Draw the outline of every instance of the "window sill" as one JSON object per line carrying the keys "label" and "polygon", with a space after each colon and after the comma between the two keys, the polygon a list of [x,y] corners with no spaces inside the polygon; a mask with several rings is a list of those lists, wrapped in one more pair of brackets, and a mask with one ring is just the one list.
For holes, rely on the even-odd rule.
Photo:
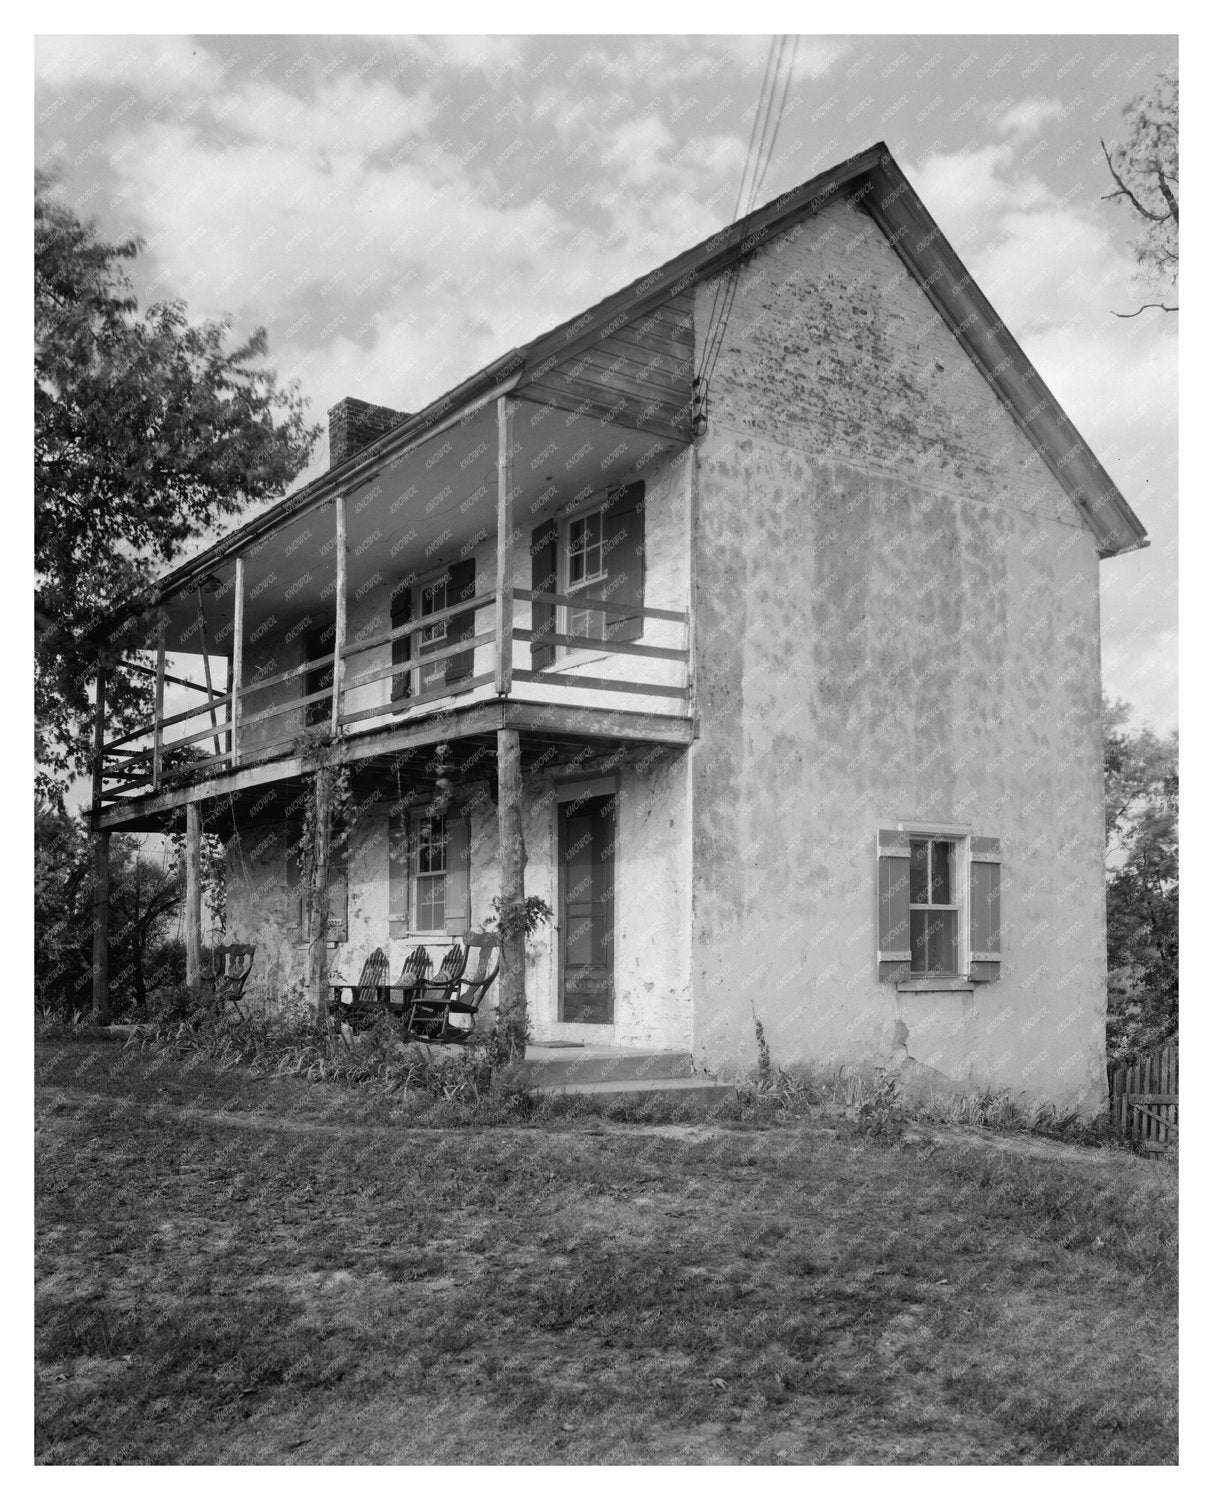
{"label": "window sill", "polygon": [[604,649],[593,650],[589,649],[569,650],[567,655],[557,658],[551,670],[562,671],[572,666],[580,666],[603,661],[612,653]]}
{"label": "window sill", "polygon": [[916,976],[912,978],[899,980],[896,987],[899,993],[973,992],[975,982],[963,976],[937,975],[939,976]]}

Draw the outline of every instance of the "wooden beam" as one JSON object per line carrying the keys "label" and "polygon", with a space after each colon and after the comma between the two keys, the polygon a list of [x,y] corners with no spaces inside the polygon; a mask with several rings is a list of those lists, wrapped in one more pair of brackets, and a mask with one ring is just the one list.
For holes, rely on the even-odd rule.
{"label": "wooden beam", "polygon": [[244,627],[245,561],[243,554],[237,556],[235,565],[234,626],[231,680],[229,685],[231,700],[229,715],[231,726],[230,744],[231,764],[234,768],[239,762],[240,695],[243,685],[243,649]]}
{"label": "wooden beam", "polygon": [[185,933],[186,985],[196,1000],[201,993],[201,812],[200,803],[189,803],[186,810],[185,872],[186,878],[184,924]]}
{"label": "wooden beam", "polygon": [[337,736],[340,726],[346,628],[346,505],[344,493],[338,493],[334,500],[336,536],[336,597],[333,674],[330,731],[333,737]]}
{"label": "wooden beam", "polygon": [[[198,683],[164,672],[164,681],[203,693],[207,693],[207,689],[204,683]],[[140,673],[146,676],[156,676],[156,669],[147,667],[139,663],[125,660],[122,664],[124,670]]]}
{"label": "wooden beam", "polygon": [[[517,729],[501,728],[497,734],[499,853],[503,921],[510,913],[520,917],[525,899],[525,871],[526,854],[523,830],[520,737]],[[499,1013],[500,1025],[511,1042],[511,1051],[522,1052],[526,1035],[525,932],[506,929],[503,934]]]}
{"label": "wooden beam", "polygon": [[513,644],[512,542],[513,460],[512,452],[514,403],[505,395],[497,401],[498,459],[496,596],[495,603],[495,691],[499,697],[508,697],[511,688]]}
{"label": "wooden beam", "polygon": [[158,789],[162,773],[165,670],[165,644],[166,626],[162,617],[157,630],[157,663],[155,671],[155,684],[152,769],[153,786]]}
{"label": "wooden beam", "polygon": [[328,1014],[328,958],[327,935],[329,908],[329,872],[333,770],[325,765],[315,769],[313,787],[314,809],[314,843],[310,887],[305,894],[308,919],[308,993],[317,1021],[324,1024]]}

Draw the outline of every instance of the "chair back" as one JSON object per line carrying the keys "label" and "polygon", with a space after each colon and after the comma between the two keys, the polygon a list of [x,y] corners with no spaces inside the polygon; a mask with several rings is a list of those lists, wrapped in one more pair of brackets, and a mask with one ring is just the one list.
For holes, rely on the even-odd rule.
{"label": "chair back", "polygon": [[467,961],[468,951],[465,945],[457,944],[447,951],[437,972],[430,985],[454,986],[463,976]]}
{"label": "chair back", "polygon": [[239,998],[251,971],[257,945],[233,943],[213,946],[211,950],[211,974],[217,993],[222,993],[225,998]]}
{"label": "chair back", "polygon": [[376,948],[370,955],[365,962],[359,979],[354,1003],[359,1007],[372,1007],[377,1003],[379,990],[387,984],[389,972],[388,959],[381,948]]}
{"label": "chair back", "polygon": [[[467,934],[464,945],[467,958],[462,976],[464,982],[487,986],[496,976],[500,965],[501,953],[501,939],[497,934],[489,932],[478,932]],[[472,960],[473,953],[475,957],[474,964]]]}
{"label": "chair back", "polygon": [[425,946],[417,946],[409,954],[404,961],[400,978],[402,983],[406,980],[414,978],[423,978],[429,973],[433,966],[432,961]]}

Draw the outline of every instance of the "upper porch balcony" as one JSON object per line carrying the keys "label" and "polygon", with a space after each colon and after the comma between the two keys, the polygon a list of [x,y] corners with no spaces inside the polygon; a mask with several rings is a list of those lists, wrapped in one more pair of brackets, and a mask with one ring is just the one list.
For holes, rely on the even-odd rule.
{"label": "upper porch balcony", "polygon": [[149,681],[150,715],[134,732],[104,733],[104,690],[99,695],[99,748],[94,777],[94,820],[97,828],[161,828],[177,808],[201,795],[255,797],[255,788],[299,776],[312,743],[326,744],[341,761],[388,764],[445,740],[488,739],[498,728],[515,727],[532,741],[689,744],[693,731],[691,535],[693,450],[688,429],[648,410],[606,408],[592,400],[554,402],[543,389],[520,394],[509,383],[393,451],[386,442],[333,467],[324,479],[208,550],[161,584],[155,637],[139,664]]}

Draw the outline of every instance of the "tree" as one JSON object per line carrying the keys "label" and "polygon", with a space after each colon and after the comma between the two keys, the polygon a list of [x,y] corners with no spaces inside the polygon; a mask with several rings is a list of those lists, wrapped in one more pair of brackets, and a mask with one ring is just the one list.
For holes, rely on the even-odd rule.
{"label": "tree", "polygon": [[123,730],[150,716],[148,683],[121,669],[121,657],[146,645],[152,622],[145,607],[118,631],[106,625],[111,610],[141,598],[156,569],[176,560],[215,520],[281,494],[306,463],[320,429],[305,424],[306,404],[295,383],[282,388],[261,362],[268,348],[264,328],[230,349],[231,319],[192,325],[181,301],[156,303],[140,314],[126,269],[142,248],[138,240],[109,243],[56,198],[47,178],[35,178],[35,709],[40,791],[60,800],[70,774],[84,771],[90,755],[88,689],[99,656],[107,665],[107,718]]}
{"label": "tree", "polygon": [[1130,706],[1104,700],[1104,727],[1108,989],[1108,1051],[1112,1060],[1123,1060],[1176,1034],[1178,1026],[1178,733],[1161,740],[1148,728],[1134,733],[1124,729]]}
{"label": "tree", "polygon": [[[69,1016],[91,1004],[93,865],[84,818],[70,814],[60,807],[41,801],[35,807],[35,996],[38,1007]],[[145,1012],[151,991],[183,982],[183,954],[181,944],[169,935],[182,899],[183,880],[180,856],[170,849],[160,858],[149,857],[136,837],[114,835],[110,855],[110,934],[111,980],[116,1014],[132,1006]]]}
{"label": "tree", "polygon": [[[1124,200],[1141,221],[1140,232],[1133,246],[1143,284],[1164,297],[1177,286],[1178,270],[1179,187],[1178,174],[1178,91],[1177,70],[1173,68],[1161,74],[1150,91],[1135,98],[1123,111],[1128,124],[1126,141],[1110,150],[1101,138],[1101,144],[1116,190],[1103,196],[1109,201]],[[1133,318],[1149,307],[1175,313],[1179,307],[1164,300],[1142,304],[1134,313],[1116,315]]]}

